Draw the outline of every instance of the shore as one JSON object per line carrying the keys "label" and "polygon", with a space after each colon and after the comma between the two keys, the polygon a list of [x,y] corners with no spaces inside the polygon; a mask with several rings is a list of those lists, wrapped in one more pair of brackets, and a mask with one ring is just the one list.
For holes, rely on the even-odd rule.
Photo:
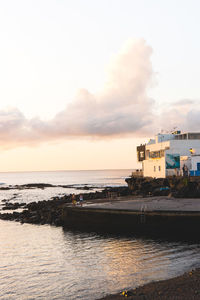
{"label": "shore", "polygon": [[183,275],[173,278],[156,282],[152,282],[150,283],[132,290],[127,291],[127,293],[121,294],[126,291],[113,295],[108,295],[100,300],[120,300],[124,298],[127,298],[131,300],[195,300],[200,299],[200,268],[197,269],[183,274]]}
{"label": "shore", "polygon": [[[62,197],[56,197],[51,200],[46,200],[24,204],[5,202],[0,215],[0,219],[13,221],[17,221],[22,223],[47,224],[66,227],[79,230],[90,230],[111,233],[126,233],[150,237],[192,239],[197,240],[199,235],[200,217],[200,199],[196,198],[192,199],[176,198],[168,196],[147,196],[145,197],[128,194],[128,189],[121,188],[105,190],[99,192],[83,194],[84,199],[83,206],[77,205],[73,207],[70,194]],[[108,197],[108,193],[112,193],[112,197]],[[77,201],[80,195],[76,195]]]}
{"label": "shore", "polygon": [[[42,224],[40,225],[47,224],[61,226],[63,225],[63,210],[66,206],[72,207],[72,195],[67,195],[68,194],[59,197],[57,196],[49,200],[44,200],[36,202],[26,203],[20,203],[13,201],[13,196],[11,199],[1,201],[3,202],[2,207],[0,213],[0,219],[12,221],[17,221],[23,223]],[[102,202],[109,201],[108,194],[111,192],[121,197],[127,196],[130,192],[127,187],[118,187],[116,188],[107,188],[101,191],[82,193],[84,201],[83,200],[83,205]],[[40,188],[44,189],[47,186],[44,184],[27,184],[22,186],[18,186],[19,190],[23,189]],[[80,194],[77,194],[75,197],[77,202],[78,202]],[[15,185],[14,187],[9,187],[9,189],[16,189]],[[81,207],[77,205],[76,207]]]}

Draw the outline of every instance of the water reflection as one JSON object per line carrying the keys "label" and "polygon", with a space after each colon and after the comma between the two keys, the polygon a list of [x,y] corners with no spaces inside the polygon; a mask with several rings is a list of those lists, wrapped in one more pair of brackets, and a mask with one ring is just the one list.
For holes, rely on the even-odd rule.
{"label": "water reflection", "polygon": [[[190,244],[178,242],[159,241],[151,240],[137,239],[133,237],[109,236],[93,234],[92,233],[88,234],[79,232],[73,233],[71,231],[72,239],[68,245],[75,250],[74,255],[80,255],[81,250],[81,262],[82,268],[78,271],[83,272],[79,279],[85,275],[97,279],[98,285],[105,289],[102,292],[101,296],[118,291],[125,288],[134,287],[144,284],[150,281],[163,279],[180,274],[187,270],[192,266],[196,265],[200,257],[198,244]],[[69,232],[65,232],[68,243],[69,241]],[[191,258],[190,262],[186,260],[187,256]]]}
{"label": "water reflection", "polygon": [[135,287],[153,280],[163,279],[180,274],[198,264],[200,257],[199,244],[192,243],[161,241],[137,238],[130,236],[104,235],[93,233],[86,233],[66,231],[61,228],[50,226],[40,226],[27,224],[21,225],[14,222],[10,222],[0,221],[0,264],[1,292],[0,299],[68,299],[72,300],[79,299],[97,299],[107,294],[116,292],[122,289],[130,287]]}

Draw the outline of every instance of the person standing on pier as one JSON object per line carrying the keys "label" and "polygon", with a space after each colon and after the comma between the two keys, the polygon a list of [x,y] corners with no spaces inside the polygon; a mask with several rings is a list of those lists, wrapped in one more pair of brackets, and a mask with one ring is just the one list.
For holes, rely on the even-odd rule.
{"label": "person standing on pier", "polygon": [[84,195],[80,194],[79,199],[81,207],[83,206],[83,196]]}
{"label": "person standing on pier", "polygon": [[76,198],[75,194],[72,194],[72,205],[75,206],[76,206]]}

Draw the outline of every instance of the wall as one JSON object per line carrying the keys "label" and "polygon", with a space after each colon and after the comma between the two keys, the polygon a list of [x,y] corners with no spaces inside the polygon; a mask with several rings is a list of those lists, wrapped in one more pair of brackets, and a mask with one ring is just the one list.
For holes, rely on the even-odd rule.
{"label": "wall", "polygon": [[200,156],[198,155],[196,156],[192,156],[191,158],[191,162],[192,168],[191,169],[196,171],[197,169],[197,163],[200,163]]}
{"label": "wall", "polygon": [[138,211],[127,211],[112,209],[93,208],[63,207],[62,222],[64,227],[71,229],[76,229],[86,231],[97,231],[105,233],[112,232],[119,234],[120,233],[131,233],[143,235],[151,237],[166,237],[170,238],[173,237],[186,239],[186,237],[198,239],[199,235],[200,217],[199,212],[193,213],[188,213],[170,212],[163,213],[148,211],[144,212]]}
{"label": "wall", "polygon": [[[146,177],[165,178],[166,177],[165,170],[165,157],[161,157],[163,158],[155,159],[151,159],[143,161],[143,165],[144,175]],[[159,167],[161,167],[161,169],[159,172]],[[155,166],[155,171],[154,169]]]}
{"label": "wall", "polygon": [[161,143],[165,141],[171,140],[175,138],[174,134],[158,134],[156,137],[156,141],[157,143]]}
{"label": "wall", "polygon": [[166,150],[169,151],[165,153],[179,153],[181,157],[182,156],[191,156],[190,149],[191,148],[197,149],[200,148],[200,140],[171,140],[170,143],[170,150]]}
{"label": "wall", "polygon": [[146,145],[146,150],[155,151],[164,150],[164,149],[169,147],[170,145],[170,141],[167,141],[163,142],[154,144]]}

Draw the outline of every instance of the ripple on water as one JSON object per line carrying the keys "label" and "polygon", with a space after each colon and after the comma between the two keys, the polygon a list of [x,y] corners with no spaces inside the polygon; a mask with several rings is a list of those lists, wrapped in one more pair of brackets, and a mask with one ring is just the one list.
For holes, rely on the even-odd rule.
{"label": "ripple on water", "polygon": [[1,260],[0,267],[1,289],[0,299],[69,299],[73,300],[78,299],[96,299],[110,293],[115,293],[124,288],[135,287],[153,280],[163,279],[178,275],[197,265],[200,260],[199,244],[190,244],[178,242],[171,242],[140,239],[132,237],[108,236],[99,235],[94,233],[85,233],[65,231],[61,228],[50,226],[41,226],[26,224],[21,224],[13,222],[0,221],[0,254]]}

